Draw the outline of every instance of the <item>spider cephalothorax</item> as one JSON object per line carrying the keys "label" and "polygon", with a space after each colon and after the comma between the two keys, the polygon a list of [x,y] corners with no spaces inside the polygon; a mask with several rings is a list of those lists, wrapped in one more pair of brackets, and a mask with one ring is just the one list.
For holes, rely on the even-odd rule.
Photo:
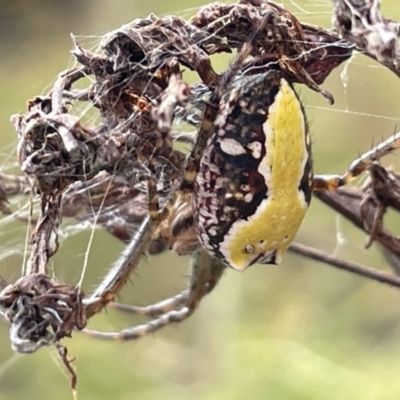
{"label": "spider cephalothorax", "polygon": [[205,249],[235,269],[242,270],[255,263],[279,264],[284,253],[296,234],[310,201],[312,188],[311,151],[305,115],[300,101],[294,89],[279,71],[271,71],[262,75],[243,78],[221,99],[218,115],[209,141],[202,157],[194,194],[196,226],[199,239]]}

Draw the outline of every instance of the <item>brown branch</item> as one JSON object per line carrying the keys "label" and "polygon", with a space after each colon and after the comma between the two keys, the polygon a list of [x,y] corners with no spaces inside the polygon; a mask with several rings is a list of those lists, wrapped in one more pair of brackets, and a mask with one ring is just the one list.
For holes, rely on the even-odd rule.
{"label": "brown branch", "polygon": [[372,268],[369,268],[365,266],[335,257],[336,256],[329,255],[322,251],[317,249],[296,243],[292,243],[289,249],[290,252],[301,255],[302,256],[329,265],[375,281],[399,288],[400,288],[400,277],[386,272],[382,272]]}
{"label": "brown branch", "polygon": [[358,189],[349,187],[345,187],[332,191],[325,191],[315,192],[314,196],[342,215],[370,236],[366,248],[374,241],[378,242],[383,248],[385,256],[396,273],[400,274],[400,238],[393,235],[384,228],[383,219],[388,207],[400,211],[400,177],[391,171],[384,168],[377,163],[373,163],[369,169],[370,177],[362,189]]}

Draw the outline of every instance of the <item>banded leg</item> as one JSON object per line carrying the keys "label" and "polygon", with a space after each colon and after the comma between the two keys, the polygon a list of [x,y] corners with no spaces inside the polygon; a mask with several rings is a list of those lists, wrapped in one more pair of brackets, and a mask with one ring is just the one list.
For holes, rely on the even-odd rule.
{"label": "banded leg", "polygon": [[149,176],[151,177],[147,177],[148,199],[148,203],[149,215],[153,224],[153,232],[160,222],[164,220],[168,216],[168,211],[166,207],[160,207],[159,202],[159,197],[157,191],[157,183],[153,176]]}
{"label": "banded leg", "polygon": [[[131,328],[125,329],[119,332],[103,332],[87,329],[82,331],[91,336],[102,339],[107,339],[128,340],[135,339],[156,331],[172,323],[182,322],[190,316],[197,308],[202,298],[213,290],[221,277],[226,266],[217,259],[212,257],[202,250],[196,250],[193,255],[193,259],[191,279],[187,293],[187,298],[180,308],[171,310],[148,322]],[[157,304],[167,304],[172,305],[174,302],[173,298]],[[186,292],[182,292],[182,297]]]}
{"label": "banded leg", "polygon": [[113,302],[109,304],[109,308],[112,308],[120,311],[137,315],[145,316],[150,318],[154,318],[167,313],[174,310],[179,307],[184,305],[187,301],[189,296],[189,290],[184,290],[176,296],[166,299],[154,304],[147,306],[142,307],[134,306],[127,305]]}
{"label": "banded leg", "polygon": [[353,161],[349,168],[344,175],[315,175],[313,179],[313,191],[328,190],[333,190],[338,188],[347,184],[357,177],[366,170],[376,161],[400,147],[400,131],[394,135],[363,154],[357,159]]}

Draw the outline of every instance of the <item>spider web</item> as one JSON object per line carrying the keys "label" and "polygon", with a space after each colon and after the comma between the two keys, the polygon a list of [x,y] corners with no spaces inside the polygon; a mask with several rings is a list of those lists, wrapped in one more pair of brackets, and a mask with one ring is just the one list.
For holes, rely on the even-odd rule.
{"label": "spider web", "polygon": [[[397,80],[384,68],[356,53],[343,67],[335,70],[324,85],[334,95],[336,102],[334,106],[327,106],[325,99],[303,87],[299,90],[309,118],[313,135],[315,168],[318,173],[343,173],[352,159],[395,131],[400,119],[398,107],[393,99],[398,98],[398,92],[386,90],[396,86]],[[54,258],[54,274],[62,281],[82,284],[87,292],[106,272],[118,253],[125,246],[100,228],[96,228],[93,223],[101,212],[93,212],[90,220],[80,221],[64,218],[60,231],[60,251]],[[163,261],[157,256],[146,259],[139,271],[140,279],[127,286],[121,295],[122,299],[137,304],[150,303],[178,291],[185,281],[187,259],[176,259],[169,253]],[[325,249],[332,254],[369,261],[370,255],[359,255],[364,238],[339,217],[333,214],[321,222],[322,207],[315,201],[299,235],[299,240]],[[30,236],[31,228],[26,228],[15,216],[28,219],[35,217],[38,205],[34,197],[27,200],[27,196],[21,194],[10,199],[13,214],[1,218],[0,275],[8,282],[13,282],[20,276],[23,257],[28,251],[26,238]],[[284,1],[283,5],[292,12],[302,21],[330,27],[331,5],[329,1]],[[15,141],[2,150],[2,173],[17,173]],[[74,107],[75,116],[89,125],[97,125],[99,118],[98,111],[86,105]],[[79,35],[74,37],[81,46],[96,53],[100,51],[100,44],[103,34],[86,36]],[[100,318],[99,324],[113,330],[127,326],[127,321],[110,313]],[[236,278],[229,278],[233,289],[228,291],[224,283],[223,293],[235,298],[241,294]],[[398,9],[394,6],[383,9],[383,13],[399,20]],[[224,70],[232,57],[218,57],[217,70]],[[195,12],[195,7],[170,14],[189,16]],[[177,122],[173,128],[185,133],[190,127],[183,123]],[[398,164],[395,155],[385,160],[385,164]],[[321,241],[321,223],[325,228],[328,237]],[[153,282],[170,282],[169,289]],[[175,271],[158,265],[174,265]],[[282,269],[294,260],[291,256],[284,264]],[[149,287],[142,287],[145,280],[153,283]],[[110,247],[108,251],[104,251],[105,242]],[[47,93],[53,82],[41,94]],[[75,63],[71,57],[69,67]],[[230,308],[229,314],[235,314]],[[7,337],[6,328],[3,336]]]}

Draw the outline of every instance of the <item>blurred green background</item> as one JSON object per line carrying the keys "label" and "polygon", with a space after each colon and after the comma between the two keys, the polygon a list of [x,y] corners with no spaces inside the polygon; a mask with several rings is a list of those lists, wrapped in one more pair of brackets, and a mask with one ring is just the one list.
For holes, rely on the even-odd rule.
{"label": "blurred green background", "polygon": [[[195,399],[261,399],[400,399],[400,293],[394,289],[288,254],[280,267],[256,266],[242,274],[229,270],[213,293],[203,301],[198,311],[185,323],[171,326],[151,336],[127,343],[99,341],[77,333],[69,340],[65,340],[78,375],[78,394],[80,399]],[[189,18],[205,0],[166,1],[118,0],[2,0],[0,10],[0,88],[1,164],[3,172],[18,171],[16,164],[16,135],[9,121],[11,114],[25,111],[26,100],[46,92],[59,72],[72,64],[70,32],[74,33],[85,48],[97,49],[101,35],[135,18],[145,17],[150,11],[162,16],[171,12]],[[400,83],[391,73],[360,55],[355,55],[346,65],[334,71],[323,87],[335,96],[336,104],[330,107],[325,99],[303,87],[299,89],[311,122],[316,173],[342,173],[353,157],[394,132],[400,121]],[[69,379],[53,348],[43,349],[32,355],[21,356],[13,353],[9,344],[7,323],[0,319],[0,399],[72,399]],[[384,270],[389,268],[375,245],[364,251],[365,236],[315,200],[298,235],[297,241],[323,249],[329,253]],[[121,300],[128,304],[145,305],[175,293],[184,287],[188,271],[188,259],[168,254],[146,259],[121,295]],[[64,230],[61,249],[53,261],[54,273],[61,280],[75,284],[80,276],[90,231],[70,224]],[[8,217],[0,220],[0,275],[10,282],[19,278],[25,244],[26,227]],[[84,286],[86,292],[90,292],[122,250],[122,244],[98,229],[95,235]],[[302,20],[326,27],[330,26],[330,1],[283,0],[284,4]],[[138,323],[132,316],[110,311],[90,320],[90,327],[105,330],[117,330]],[[383,0],[383,14],[400,21],[400,9],[396,0]],[[399,219],[391,212],[385,220],[394,231]],[[398,154],[385,159],[386,164],[398,164]],[[219,59],[218,69],[224,69],[229,58]]]}

